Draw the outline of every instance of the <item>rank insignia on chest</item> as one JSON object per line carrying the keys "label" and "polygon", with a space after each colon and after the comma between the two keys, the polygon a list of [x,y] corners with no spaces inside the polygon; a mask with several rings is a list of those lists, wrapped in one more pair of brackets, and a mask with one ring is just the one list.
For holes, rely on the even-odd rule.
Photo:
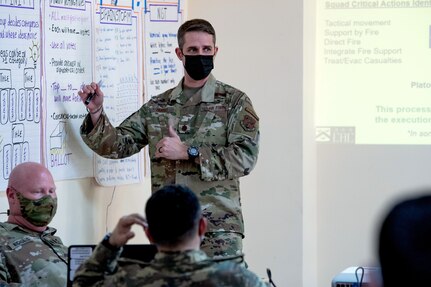
{"label": "rank insignia on chest", "polygon": [[181,134],[186,134],[190,133],[190,125],[186,124],[179,124],[178,131]]}
{"label": "rank insignia on chest", "polygon": [[256,130],[256,122],[257,122],[255,118],[247,114],[244,116],[240,122],[240,123],[242,127],[245,131],[252,132]]}

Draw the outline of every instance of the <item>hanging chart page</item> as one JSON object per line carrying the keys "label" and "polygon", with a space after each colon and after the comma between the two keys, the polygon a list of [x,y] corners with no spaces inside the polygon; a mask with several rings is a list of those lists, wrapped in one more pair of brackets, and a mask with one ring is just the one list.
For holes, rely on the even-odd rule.
{"label": "hanging chart page", "polygon": [[175,48],[178,47],[177,38],[177,33],[178,29],[182,23],[181,1],[175,2],[155,2],[147,1],[146,4],[144,17],[145,19],[144,29],[145,73],[145,88],[147,100],[167,90],[176,86],[183,77],[183,67],[181,62],[175,54]]}
{"label": "hanging chart page", "polygon": [[42,129],[41,110],[41,36],[40,9],[38,0],[16,1],[0,1],[0,123],[0,161],[1,165],[0,190],[5,190],[11,170],[19,163],[30,161],[41,162],[41,133]]}
{"label": "hanging chart page", "polygon": [[[95,21],[95,56],[96,60],[95,67],[96,79],[102,81],[101,88],[104,93],[104,110],[113,125],[117,126],[132,113],[139,109],[143,102],[142,79],[142,47],[140,6],[131,6],[131,1],[123,0],[111,5],[111,1],[100,1],[103,5],[97,5]],[[142,152],[123,159],[107,159],[95,154],[95,168],[94,175],[96,180],[100,185],[107,186],[137,183],[141,181],[143,176],[142,165],[143,156]]]}
{"label": "hanging chart page", "polygon": [[87,113],[85,107],[77,93],[83,84],[91,83],[93,79],[93,61],[94,57],[92,41],[92,35],[94,28],[92,24],[92,7],[91,2],[81,1],[43,1],[42,10],[44,22],[43,28],[44,36],[44,59],[43,68],[45,80],[46,96],[44,101],[46,105],[45,139],[45,152],[46,164],[56,180],[73,179],[93,176],[93,153],[85,144],[81,138],[79,130],[83,120]]}

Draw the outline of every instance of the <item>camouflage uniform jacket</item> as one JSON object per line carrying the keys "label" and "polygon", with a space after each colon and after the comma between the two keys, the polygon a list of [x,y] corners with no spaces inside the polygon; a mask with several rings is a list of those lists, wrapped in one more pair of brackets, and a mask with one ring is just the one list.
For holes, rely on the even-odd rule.
{"label": "camouflage uniform jacket", "polygon": [[96,248],[91,257],[84,262],[77,270],[75,274],[73,286],[77,287],[86,286],[137,286],[170,287],[207,286],[246,287],[250,286],[257,287],[261,287],[268,286],[253,273],[236,262],[230,260],[217,262],[213,259],[211,259],[202,251],[195,250],[191,251],[166,253],[162,252],[157,253],[154,259],[149,263],[140,262],[135,260],[118,260],[119,252],[113,251],[100,244]]}
{"label": "camouflage uniform jacket", "polygon": [[48,227],[43,233],[33,232],[11,223],[0,223],[0,286],[66,286],[67,280],[67,247],[63,245],[60,237],[54,236],[56,229]]}
{"label": "camouflage uniform jacket", "polygon": [[[124,158],[136,153],[148,144],[151,163],[151,171],[152,191],[154,192],[166,184],[184,184],[196,192],[203,208],[203,214],[209,221],[208,232],[231,231],[243,234],[244,230],[240,200],[239,177],[249,174],[256,164],[259,144],[259,120],[255,113],[250,100],[244,93],[230,86],[218,81],[211,74],[205,85],[188,99],[183,96],[182,84],[153,98],[125,120],[116,129],[112,126],[103,112],[94,128],[88,114],[81,127],[81,135],[85,143],[99,155],[109,158]],[[155,157],[156,145],[163,137],[168,135],[168,126],[172,121],[181,140],[188,145],[199,146],[200,154],[196,161],[184,160],[169,160]]]}

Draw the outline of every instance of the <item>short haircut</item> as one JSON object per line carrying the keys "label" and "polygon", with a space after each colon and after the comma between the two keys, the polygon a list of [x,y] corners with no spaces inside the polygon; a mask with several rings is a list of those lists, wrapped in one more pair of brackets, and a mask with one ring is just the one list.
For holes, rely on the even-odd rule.
{"label": "short haircut", "polygon": [[169,246],[184,242],[189,239],[197,230],[199,221],[201,217],[201,208],[197,196],[188,187],[181,185],[167,185],[152,194],[146,204],[145,211],[149,231],[155,243]]}
{"label": "short haircut", "polygon": [[178,45],[181,50],[183,49],[184,41],[185,43],[184,37],[187,32],[204,32],[209,34],[213,36],[213,42],[215,46],[216,40],[216,35],[215,30],[211,24],[207,21],[203,19],[193,19],[185,22],[179,27],[177,35]]}
{"label": "short haircut", "polygon": [[405,200],[395,205],[390,211],[384,220],[380,230],[379,241],[379,255],[382,272],[382,278],[385,287],[398,286],[430,286],[431,254],[431,196],[427,195]]}

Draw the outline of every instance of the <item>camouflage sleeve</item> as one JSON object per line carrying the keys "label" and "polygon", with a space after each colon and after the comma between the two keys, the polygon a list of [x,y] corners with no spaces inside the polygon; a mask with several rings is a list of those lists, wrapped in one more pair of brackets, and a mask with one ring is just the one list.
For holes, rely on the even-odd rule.
{"label": "camouflage sleeve", "polygon": [[8,269],[6,265],[6,259],[4,255],[3,256],[3,251],[0,251],[0,286],[4,286],[4,283],[10,281],[10,275]]}
{"label": "camouflage sleeve", "polygon": [[116,269],[118,265],[117,266],[118,259],[121,253],[122,249],[118,251],[113,251],[107,248],[101,244],[98,244],[90,257],[83,263],[79,267],[76,271],[73,283],[73,286],[77,287],[82,286],[104,286],[105,274],[113,273]]}
{"label": "camouflage sleeve", "polygon": [[115,159],[127,157],[139,152],[148,142],[147,136],[145,132],[145,127],[143,121],[144,107],[131,115],[126,119],[116,128],[112,125],[104,112],[103,111],[94,128],[89,114],[84,120],[80,130],[81,136],[84,142],[95,152],[99,155],[108,158]]}
{"label": "camouflage sleeve", "polygon": [[221,264],[219,268],[215,274],[214,273],[214,278],[218,278],[218,286],[236,286],[259,287],[266,287],[270,286],[269,283],[265,282],[254,273],[241,265],[231,261]]}
{"label": "camouflage sleeve", "polygon": [[259,149],[259,118],[254,111],[251,100],[245,94],[241,93],[241,95],[235,100],[231,109],[228,115],[227,140],[227,146],[215,145],[208,143],[200,148],[200,162],[202,180],[207,181],[232,179],[247,175],[252,171],[257,161]]}
{"label": "camouflage sleeve", "polygon": [[14,283],[9,281],[11,281],[11,277],[5,262],[6,260],[2,253],[1,255],[0,253],[0,286],[3,287],[3,286],[6,287],[6,286],[11,287],[15,287],[22,286],[25,284],[19,283]]}
{"label": "camouflage sleeve", "polygon": [[12,277],[11,272],[8,267],[7,263],[7,259],[5,255],[4,254],[3,246],[7,245],[8,243],[8,238],[6,234],[2,232],[0,232],[0,239],[1,237],[0,244],[0,286],[21,286],[24,284],[20,283],[16,283],[10,282],[14,280]]}
{"label": "camouflage sleeve", "polygon": [[271,286],[269,282],[265,282],[254,273],[248,270],[246,270],[247,272],[243,278],[244,278],[244,282],[245,281],[243,286],[258,287],[269,287]]}

